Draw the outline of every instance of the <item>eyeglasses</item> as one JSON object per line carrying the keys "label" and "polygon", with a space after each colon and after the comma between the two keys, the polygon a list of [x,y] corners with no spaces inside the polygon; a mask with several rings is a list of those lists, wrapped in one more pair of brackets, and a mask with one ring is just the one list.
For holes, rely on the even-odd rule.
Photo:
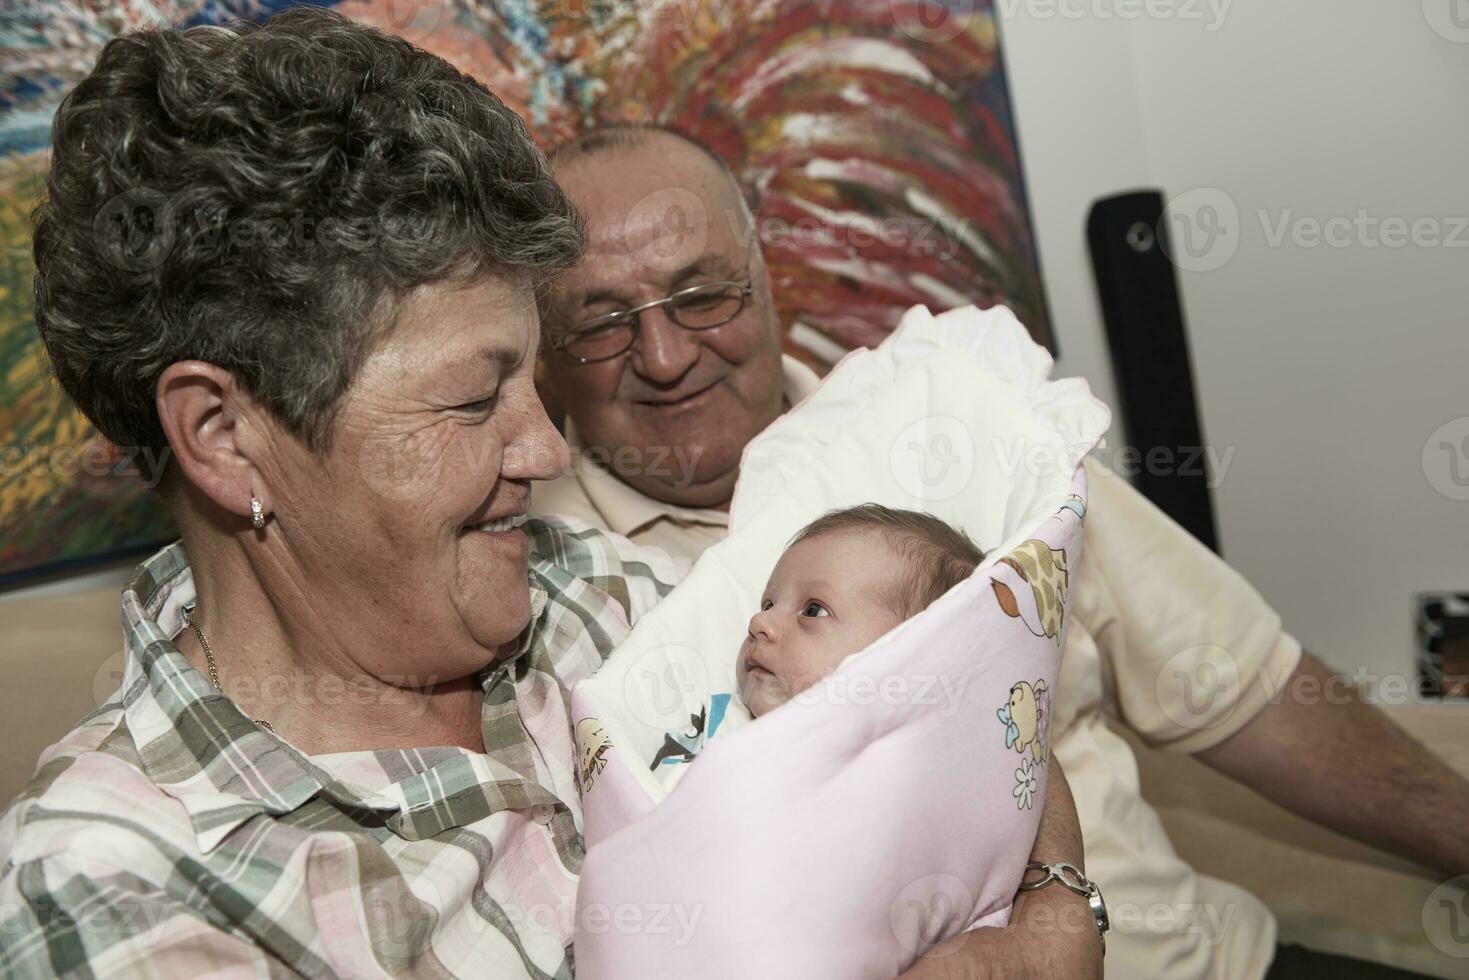
{"label": "eyeglasses", "polygon": [[676,325],[689,331],[701,331],[725,324],[739,315],[753,290],[753,284],[724,281],[701,284],[676,291],[666,298],[592,319],[568,331],[551,343],[551,349],[563,351],[583,364],[607,360],[624,354],[634,343],[640,325],[639,314],[660,306]]}

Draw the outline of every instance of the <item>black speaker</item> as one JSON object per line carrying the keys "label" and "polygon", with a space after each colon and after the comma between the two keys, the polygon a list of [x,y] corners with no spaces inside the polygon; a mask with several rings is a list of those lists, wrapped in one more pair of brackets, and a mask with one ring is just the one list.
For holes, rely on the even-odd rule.
{"label": "black speaker", "polygon": [[1117,385],[1121,414],[1131,442],[1127,455],[1113,455],[1124,474],[1133,477],[1138,490],[1211,549],[1219,551],[1210,487],[1209,461],[1199,417],[1183,313],[1169,247],[1162,195],[1156,191],[1137,191],[1100,200],[1093,205],[1088,220],[1088,241]]}

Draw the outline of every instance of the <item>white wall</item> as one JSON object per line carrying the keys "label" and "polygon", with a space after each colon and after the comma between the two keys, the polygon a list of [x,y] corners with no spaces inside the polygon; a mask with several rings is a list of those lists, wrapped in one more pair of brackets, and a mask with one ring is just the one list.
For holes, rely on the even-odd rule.
{"label": "white wall", "polygon": [[1289,209],[1293,217],[1437,219],[1421,235],[1452,233],[1469,214],[1469,30],[1436,32],[1426,13],[1436,1],[1240,0],[1220,11],[1186,0],[1152,6],[1165,16],[1119,19],[1127,0],[998,0],[1022,150],[1065,373],[1084,374],[1105,399],[1113,390],[1084,239],[1084,221],[1091,199],[1140,186],[1158,186],[1169,196],[1208,187],[1184,202],[1228,202],[1239,210],[1231,256],[1229,235],[1180,278],[1207,438],[1218,450],[1235,452],[1215,494],[1225,555],[1272,601],[1307,647],[1344,672],[1411,673],[1413,592],[1469,589],[1469,503],[1450,498],[1449,454],[1424,444],[1442,424],[1459,418],[1455,441],[1469,435],[1469,229],[1457,231],[1458,246],[1368,247],[1381,233],[1345,228],[1348,246],[1272,244],[1257,213],[1264,208],[1273,229]]}
{"label": "white wall", "polygon": [[[1050,312],[1061,353],[1057,374],[1085,376],[1098,397],[1115,406],[1116,399],[1105,335],[1090,268],[1085,231],[1090,206],[1094,199],[1147,184],[1149,168],[1128,24],[1118,20],[1039,19],[1020,6],[1012,16],[1001,16],[1000,31],[1028,192]],[[1120,444],[1123,425],[1117,419],[1108,440]],[[1011,11],[1011,3],[996,1],[996,11]]]}

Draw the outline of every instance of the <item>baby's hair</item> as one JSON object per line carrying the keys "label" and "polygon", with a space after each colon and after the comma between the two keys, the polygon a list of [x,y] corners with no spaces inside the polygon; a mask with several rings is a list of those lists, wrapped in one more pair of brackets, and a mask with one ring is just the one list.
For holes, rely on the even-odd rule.
{"label": "baby's hair", "polygon": [[984,552],[961,531],[929,514],[868,503],[828,512],[807,525],[793,537],[791,545],[825,534],[846,531],[876,531],[903,558],[907,566],[890,600],[894,613],[905,619],[917,614],[955,585],[967,578],[984,559]]}

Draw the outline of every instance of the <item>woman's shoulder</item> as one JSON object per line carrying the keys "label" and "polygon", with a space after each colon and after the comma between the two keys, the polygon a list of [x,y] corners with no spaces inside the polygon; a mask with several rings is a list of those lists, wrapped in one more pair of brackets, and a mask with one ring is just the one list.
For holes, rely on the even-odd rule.
{"label": "woman's shoulder", "polygon": [[133,842],[165,835],[176,822],[181,830],[190,825],[182,805],[145,774],[134,741],[127,732],[121,704],[110,703],[82,720],[67,735],[40,754],[34,774],[0,814],[0,865],[7,869],[59,855],[82,861],[90,854],[113,863],[126,858]]}
{"label": "woman's shoulder", "polygon": [[[129,966],[150,965],[149,975],[186,975],[169,956],[213,957],[219,962],[254,962],[260,954],[216,924],[208,890],[188,887],[188,876],[198,869],[201,855],[189,814],[182,802],[146,775],[118,704],[90,716],[44,753],[30,782],[0,815],[0,937],[0,974],[22,976],[104,972],[103,965],[131,974]],[[189,942],[176,949],[159,940],[167,933],[190,936]]]}

